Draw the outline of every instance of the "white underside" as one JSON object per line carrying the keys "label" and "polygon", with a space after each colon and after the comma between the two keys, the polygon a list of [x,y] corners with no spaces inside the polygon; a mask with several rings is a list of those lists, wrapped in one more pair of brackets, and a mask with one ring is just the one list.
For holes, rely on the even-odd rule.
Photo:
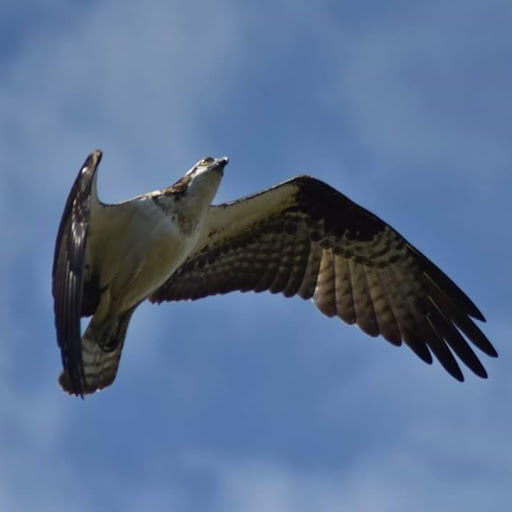
{"label": "white underside", "polygon": [[125,311],[146,298],[163,283],[186,258],[195,244],[200,233],[199,225],[186,234],[182,231],[174,215],[165,213],[151,198],[141,197],[129,202],[113,206],[97,205],[92,212],[86,260],[94,272],[100,276],[100,289],[106,288],[95,316],[96,321],[108,315]]}
{"label": "white underside", "polygon": [[[175,201],[172,196],[164,198],[165,210],[152,199],[158,192],[143,195],[118,205],[107,206],[100,204],[94,192],[86,259],[94,274],[100,275],[100,289],[105,288],[93,321],[101,321],[108,316],[124,312],[145,299],[160,287],[184,261],[191,254],[207,244],[214,243],[220,239],[234,236],[249,229],[288,202],[292,202],[295,186],[278,186],[244,200],[219,207],[210,206],[222,177],[221,173],[212,172],[204,175],[189,187],[185,197]],[[183,218],[187,219],[186,227],[179,223]]]}

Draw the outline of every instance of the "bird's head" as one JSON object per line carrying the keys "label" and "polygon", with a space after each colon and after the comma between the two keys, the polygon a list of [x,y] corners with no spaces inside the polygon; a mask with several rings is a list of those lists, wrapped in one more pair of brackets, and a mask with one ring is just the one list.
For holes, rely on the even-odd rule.
{"label": "bird's head", "polygon": [[224,168],[228,162],[228,157],[217,158],[207,157],[198,161],[185,175],[183,179],[187,184],[187,194],[202,194],[212,191],[212,200],[223,176]]}
{"label": "bird's head", "polygon": [[227,157],[216,158],[206,157],[197,162],[184,176],[189,177],[190,183],[194,181],[199,181],[212,178],[211,174],[222,177],[224,168],[227,164],[229,160]]}
{"label": "bird's head", "polygon": [[187,197],[189,202],[190,201],[210,204],[213,199],[220,184],[223,175],[223,171],[228,162],[228,157],[215,158],[208,157],[200,160],[177,182],[172,186],[168,188],[166,192],[171,193],[176,200],[180,201],[182,197]]}

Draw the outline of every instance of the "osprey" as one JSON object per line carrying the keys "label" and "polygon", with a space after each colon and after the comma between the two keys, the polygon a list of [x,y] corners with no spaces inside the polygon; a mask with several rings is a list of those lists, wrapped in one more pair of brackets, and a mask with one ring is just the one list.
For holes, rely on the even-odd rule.
{"label": "osprey", "polygon": [[[233,291],[265,291],[312,300],[323,314],[357,325],[371,337],[381,335],[394,345],[407,344],[425,363],[432,364],[433,354],[450,375],[461,382],[464,378],[454,354],[479,377],[486,378],[487,374],[468,342],[493,358],[497,356],[495,349],[472,319],[485,321],[481,312],[454,282],[388,224],[323,182],[308,176],[298,176],[266,190],[233,202],[212,206],[228,158],[204,158],[171,187],[138,196],[128,201],[113,205],[103,204],[97,197],[96,172],[103,153],[98,150],[89,155],[79,172],[66,202],[56,241],[52,278],[56,331],[62,357],[63,371],[58,381],[67,393],[83,396],[109,386],[115,379],[129,322],[137,306],[147,298],[152,302],[192,300]],[[93,316],[82,337],[80,318]]]}

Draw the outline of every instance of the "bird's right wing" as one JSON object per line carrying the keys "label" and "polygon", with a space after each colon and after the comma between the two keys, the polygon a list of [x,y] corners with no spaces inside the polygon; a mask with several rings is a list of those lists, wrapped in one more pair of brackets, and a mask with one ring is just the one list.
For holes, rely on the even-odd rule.
{"label": "bird's right wing", "polygon": [[57,339],[61,352],[63,366],[69,375],[71,393],[83,396],[83,392],[85,379],[82,358],[80,321],[83,301],[85,255],[90,217],[92,188],[97,167],[101,160],[102,155],[101,151],[97,150],[88,156],[79,172],[68,197],[58,231],[55,249],[52,276],[52,292],[54,300],[54,310]]}

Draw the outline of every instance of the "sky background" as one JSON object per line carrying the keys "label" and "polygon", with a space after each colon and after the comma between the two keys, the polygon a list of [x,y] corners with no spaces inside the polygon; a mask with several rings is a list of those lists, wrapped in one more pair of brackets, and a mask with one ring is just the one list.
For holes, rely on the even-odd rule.
{"label": "sky background", "polygon": [[[512,5],[509,0],[353,1],[120,1],[0,0],[0,321],[0,509],[7,511],[157,510],[270,512],[506,510],[512,499],[511,207],[512,183]],[[310,302],[263,294],[233,294],[192,303],[142,305],[131,322],[117,380],[112,387],[83,401],[61,393],[56,381],[61,365],[54,332],[50,279],[54,240],[66,197],[86,154],[97,147],[105,151],[99,174],[100,198],[111,203],[174,183],[196,160],[207,155],[231,157],[216,202],[235,199],[298,174],[312,173],[388,221],[450,275],[480,307],[489,321],[483,328],[501,355],[496,361],[481,355],[491,377],[486,382],[467,372],[464,385],[450,378],[437,364],[426,366],[406,348],[399,349],[318,313]]]}

